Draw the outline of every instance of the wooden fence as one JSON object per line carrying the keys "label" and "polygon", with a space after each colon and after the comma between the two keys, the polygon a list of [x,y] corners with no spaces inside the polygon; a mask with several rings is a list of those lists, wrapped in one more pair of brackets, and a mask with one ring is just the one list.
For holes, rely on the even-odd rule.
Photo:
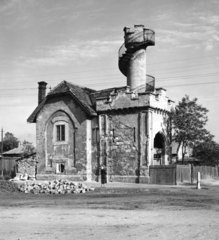
{"label": "wooden fence", "polygon": [[12,158],[4,158],[0,160],[0,174],[1,176],[3,170],[3,175],[9,175],[10,177],[14,177],[12,176],[16,175],[16,160]]}
{"label": "wooden fence", "polygon": [[190,165],[175,165],[176,169],[176,177],[175,184],[184,183],[190,183],[192,182],[191,178],[192,180],[192,166]]}
{"label": "wooden fence", "polygon": [[150,166],[149,170],[150,178],[150,183],[153,184],[174,185],[176,185],[182,183],[195,183],[197,180],[197,172],[201,172],[201,179],[211,178],[218,177],[218,167],[202,166],[182,165],[170,165],[165,166],[159,165],[161,166]]}
{"label": "wooden fence", "polygon": [[201,176],[201,179],[207,179],[211,178],[218,177],[218,167],[204,166],[193,166],[192,169],[192,183],[198,182],[197,181],[197,172],[200,172]]}
{"label": "wooden fence", "polygon": [[150,178],[150,183],[153,184],[171,185],[175,184],[176,177],[176,167],[171,165],[167,166],[161,165],[157,165],[155,166],[150,166],[149,170]]}

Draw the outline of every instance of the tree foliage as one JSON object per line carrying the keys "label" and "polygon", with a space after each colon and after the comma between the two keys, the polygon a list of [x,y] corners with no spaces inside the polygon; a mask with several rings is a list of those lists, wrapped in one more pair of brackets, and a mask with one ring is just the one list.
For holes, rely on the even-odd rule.
{"label": "tree foliage", "polygon": [[212,140],[208,140],[210,141],[201,142],[194,146],[193,151],[193,157],[194,157],[198,159],[202,162],[207,165],[217,165],[219,162],[219,144]]}
{"label": "tree foliage", "polygon": [[5,135],[3,139],[3,149],[4,153],[6,151],[8,151],[17,147],[18,147],[19,142],[17,138],[15,137],[14,136],[12,133],[7,132],[6,134],[5,132]]}
{"label": "tree foliage", "polygon": [[213,136],[204,128],[208,120],[207,114],[208,110],[197,103],[197,98],[190,100],[188,95],[186,95],[171,112],[172,125],[173,129],[173,141],[178,143],[177,151],[177,155],[181,146],[182,152],[182,162],[184,158],[187,148],[192,148],[198,144],[203,142],[212,140]]}
{"label": "tree foliage", "polygon": [[21,148],[23,152],[24,157],[27,156],[28,156],[36,152],[36,150],[32,143],[25,140],[24,140],[21,146]]}

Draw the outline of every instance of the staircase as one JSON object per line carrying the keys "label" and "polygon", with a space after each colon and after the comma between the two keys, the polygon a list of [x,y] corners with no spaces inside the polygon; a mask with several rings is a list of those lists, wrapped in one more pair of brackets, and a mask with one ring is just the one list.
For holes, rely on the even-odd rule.
{"label": "staircase", "polygon": [[[134,55],[135,52],[141,49],[145,49],[149,46],[151,46],[155,45],[155,34],[153,30],[147,29],[144,28],[143,31],[139,32],[133,31],[135,32],[129,32],[125,33],[125,43],[120,47],[118,55],[118,62],[119,68],[123,75],[127,77],[127,74],[130,60],[131,60]],[[154,86],[154,78],[151,83],[149,82],[148,81],[147,85]],[[150,80],[152,76],[147,75],[147,79],[149,76]],[[151,91],[151,87],[149,91]]]}

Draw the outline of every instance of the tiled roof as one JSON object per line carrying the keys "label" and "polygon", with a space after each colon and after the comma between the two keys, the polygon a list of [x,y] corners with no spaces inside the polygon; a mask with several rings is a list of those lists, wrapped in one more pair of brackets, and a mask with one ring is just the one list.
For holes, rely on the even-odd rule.
{"label": "tiled roof", "polygon": [[95,110],[96,100],[96,99],[101,98],[107,98],[110,94],[115,93],[119,91],[124,91],[126,90],[126,86],[122,87],[117,87],[100,90],[98,91],[71,83],[66,81],[63,81],[51,90],[43,100],[36,108],[27,120],[27,122],[31,123],[36,122],[36,117],[39,112],[46,102],[48,98],[52,97],[54,95],[69,93],[88,114],[92,116],[96,116],[97,114]]}
{"label": "tiled roof", "polygon": [[15,155],[19,155],[23,154],[23,151],[21,146],[20,146],[16,148],[15,148],[3,153],[3,156]]}
{"label": "tiled roof", "polygon": [[90,95],[91,93],[95,92],[95,90],[80,86],[64,81],[62,81],[62,82],[52,89],[38,106],[33,112],[27,120],[27,122],[28,122],[32,123],[36,121],[36,117],[39,112],[46,102],[48,98],[49,98],[54,95],[60,94],[69,93],[88,114],[92,116],[96,116],[97,114],[92,106],[93,104],[91,100]]}
{"label": "tiled roof", "polygon": [[66,81],[63,81],[58,85],[50,92],[49,92],[47,96],[55,95],[56,94],[60,94],[68,92],[71,93],[71,94],[78,103],[91,115],[96,115],[96,113],[92,107],[92,103],[89,95],[94,92],[95,92],[95,90],[84,87],[70,83]]}
{"label": "tiled roof", "polygon": [[47,99],[48,98],[44,98],[41,103],[40,103],[29,117],[27,120],[27,122],[32,123],[36,122],[36,117],[38,113],[44,105]]}

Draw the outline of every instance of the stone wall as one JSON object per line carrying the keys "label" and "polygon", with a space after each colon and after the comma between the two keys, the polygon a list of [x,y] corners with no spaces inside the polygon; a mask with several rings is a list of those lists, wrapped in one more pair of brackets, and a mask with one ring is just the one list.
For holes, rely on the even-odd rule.
{"label": "stone wall", "polygon": [[30,180],[31,179],[35,179],[37,171],[37,164],[36,155],[32,155],[34,156],[26,157],[17,161],[17,169],[18,173],[21,173],[22,175],[26,173],[28,174]]}
{"label": "stone wall", "polygon": [[51,160],[49,158],[50,156],[46,147],[48,144],[48,139],[53,137],[47,134],[48,126],[54,114],[61,111],[72,121],[72,123],[74,130],[74,140],[69,142],[68,144],[74,144],[74,146],[68,146],[68,148],[74,147],[73,153],[68,156],[70,164],[67,165],[66,172],[63,174],[67,174],[76,175],[77,179],[85,180],[86,178],[86,122],[87,116],[85,112],[81,108],[70,96],[66,95],[61,95],[63,96],[58,96],[48,99],[46,103],[39,113],[37,117],[36,126],[36,133],[37,137],[36,141],[37,157],[38,164],[37,168],[38,178],[47,178],[43,175],[51,174],[50,175],[56,174],[54,168],[49,167],[47,163]]}
{"label": "stone wall", "polygon": [[140,127],[139,117],[140,113],[134,111],[127,113],[122,111],[114,113],[101,115],[100,118],[101,123],[100,126],[101,127],[100,132],[101,137],[100,142],[100,163],[107,166],[108,176],[108,181],[140,182],[148,182],[149,177],[148,172],[148,166],[146,166],[144,161],[142,161],[140,141],[144,141],[144,138],[141,138],[141,134],[145,136],[145,132],[140,133]]}

